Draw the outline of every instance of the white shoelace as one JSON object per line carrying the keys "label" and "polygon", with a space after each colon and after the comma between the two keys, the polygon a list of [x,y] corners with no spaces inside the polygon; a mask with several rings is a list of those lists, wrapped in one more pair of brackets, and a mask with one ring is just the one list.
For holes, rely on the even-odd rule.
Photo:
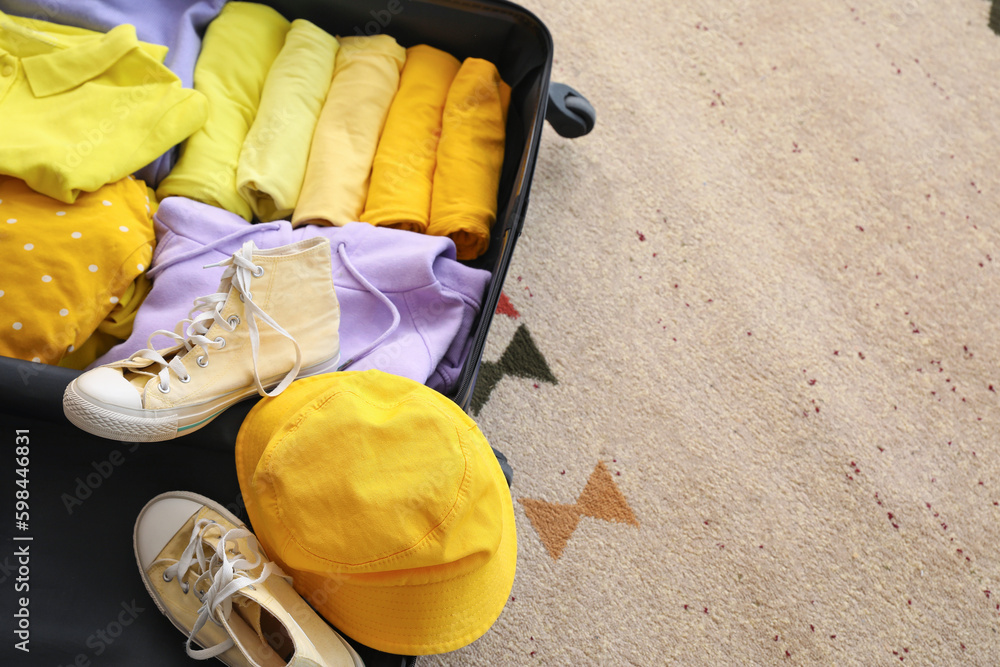
{"label": "white shoelace", "polygon": [[[189,635],[186,645],[187,654],[194,659],[208,659],[217,656],[233,647],[235,643],[232,637],[214,646],[201,649],[192,648],[192,641],[209,620],[220,626],[219,609],[222,618],[229,619],[232,610],[233,596],[246,588],[252,588],[274,574],[287,578],[283,571],[273,562],[265,561],[255,536],[246,529],[239,528],[228,530],[221,536],[209,558],[205,552],[205,536],[213,528],[222,534],[223,527],[211,519],[200,519],[195,525],[189,542],[178,560],[164,570],[163,577],[166,581],[177,580],[185,594],[190,593],[190,585],[183,581],[189,569],[196,567],[199,575],[193,584],[196,594],[202,602],[197,619]],[[246,539],[253,554],[253,560],[248,560],[240,551],[228,549],[228,545],[240,539]],[[249,572],[264,562],[260,576],[253,578]],[[206,590],[199,590],[208,579],[212,582]]]}
{"label": "white shoelace", "polygon": [[[155,362],[163,367],[156,373],[130,368],[134,372],[152,377],[160,377],[159,388],[164,394],[170,391],[171,370],[182,383],[191,379],[184,361],[184,355],[178,351],[169,362],[153,347],[152,339],[160,334],[174,339],[189,352],[196,346],[200,346],[204,352],[195,361],[201,368],[208,365],[210,348],[222,349],[226,343],[222,335],[210,340],[206,335],[214,323],[227,332],[233,332],[240,323],[239,316],[222,317],[221,312],[230,292],[229,285],[241,295],[250,336],[254,376],[257,391],[262,396],[277,396],[296,378],[301,367],[301,350],[296,340],[253,301],[250,285],[252,278],[263,276],[263,268],[252,261],[253,252],[257,249],[253,241],[247,241],[238,252],[225,260],[203,267],[227,266],[220,283],[219,292],[196,299],[187,319],[179,321],[174,332],[158,329],[147,338],[147,348],[132,354],[132,359],[142,358]],[[293,343],[296,356],[294,365],[272,392],[267,392],[262,385],[258,371],[259,333],[257,323],[258,318]]]}

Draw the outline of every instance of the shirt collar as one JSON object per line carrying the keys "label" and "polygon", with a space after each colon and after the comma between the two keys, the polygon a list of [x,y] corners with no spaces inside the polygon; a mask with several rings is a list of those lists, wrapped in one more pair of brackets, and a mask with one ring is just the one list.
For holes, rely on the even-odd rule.
{"label": "shirt collar", "polygon": [[71,46],[60,45],[57,39],[47,43],[53,44],[51,52],[25,57],[20,60],[32,92],[37,97],[45,97],[65,92],[101,75],[128,53],[139,46],[134,26],[123,23],[105,34],[96,33],[93,38]]}

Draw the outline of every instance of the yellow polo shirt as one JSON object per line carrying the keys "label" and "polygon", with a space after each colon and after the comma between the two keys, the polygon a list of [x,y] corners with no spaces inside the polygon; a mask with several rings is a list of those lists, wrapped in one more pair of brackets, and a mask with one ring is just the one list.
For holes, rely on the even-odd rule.
{"label": "yellow polo shirt", "polygon": [[33,190],[70,204],[83,192],[93,192],[128,175],[151,162],[202,126],[207,116],[207,101],[200,92],[183,88],[179,79],[162,64],[167,48],[139,42],[132,25],[120,25],[106,34],[34,20],[0,14],[0,138],[0,173],[23,179]]}

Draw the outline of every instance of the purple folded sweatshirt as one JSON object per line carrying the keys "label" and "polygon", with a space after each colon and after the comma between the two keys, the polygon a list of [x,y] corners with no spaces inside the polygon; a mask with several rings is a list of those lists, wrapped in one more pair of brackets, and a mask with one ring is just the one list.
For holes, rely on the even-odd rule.
{"label": "purple folded sweatshirt", "polygon": [[[26,17],[103,32],[107,32],[122,23],[135,26],[137,37],[143,41],[167,46],[169,50],[164,64],[179,77],[184,87],[192,87],[195,64],[201,48],[201,41],[208,23],[219,14],[226,0],[158,0],[154,2],[138,2],[134,0],[0,0],[0,10],[11,15]],[[175,161],[175,150],[172,149],[136,174],[154,188],[171,169]]]}
{"label": "purple folded sweatshirt", "polygon": [[[91,367],[124,359],[146,346],[148,337],[158,329],[173,331],[177,323],[187,317],[197,297],[213,294],[217,291],[224,267],[202,268],[225,259],[251,239],[259,249],[270,249],[319,235],[330,240],[334,283],[341,310],[339,338],[345,370],[377,369],[416,380],[446,394],[453,390],[472,343],[472,327],[481,307],[490,272],[462,265],[455,258],[455,247],[450,238],[431,236],[362,223],[350,223],[342,227],[304,226],[293,229],[287,220],[253,225],[227,211],[180,197],[167,197],[153,217],[158,241],[148,274],[154,286],[136,313],[132,336],[93,363]],[[154,347],[166,347],[174,343],[168,337],[153,338]]]}

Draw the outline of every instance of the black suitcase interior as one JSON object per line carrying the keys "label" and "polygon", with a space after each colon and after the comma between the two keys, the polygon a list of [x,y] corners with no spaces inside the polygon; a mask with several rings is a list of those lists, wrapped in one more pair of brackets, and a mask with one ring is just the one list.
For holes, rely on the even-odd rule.
{"label": "black suitcase interior", "polygon": [[[0,412],[6,445],[5,465],[10,513],[1,524],[0,579],[4,636],[0,665],[163,665],[198,664],[183,653],[184,637],[158,612],[143,587],[135,563],[131,541],[133,523],[143,505],[156,494],[173,490],[194,491],[219,501],[246,522],[233,462],[233,447],[240,424],[257,399],[235,405],[208,426],[188,436],[167,442],[134,444],[96,438],[72,426],[62,414],[62,392],[78,371],[0,357]],[[491,271],[492,277],[474,333],[473,346],[451,400],[468,410],[485,342],[515,244],[523,225],[537,152],[546,115],[562,136],[584,135],[593,125],[593,109],[570,88],[549,82],[553,49],[550,33],[534,15],[513,4],[498,0],[276,0],[268,3],[290,20],[304,17],[336,36],[388,33],[405,47],[423,43],[445,50],[459,59],[478,57],[492,61],[512,90],[497,216],[488,251],[471,265]],[[28,446],[29,520],[27,530],[14,530],[15,450],[20,445]],[[30,654],[13,649],[17,619],[12,618],[21,597],[29,598]],[[414,657],[390,655],[355,645],[368,666],[406,665],[415,663]],[[20,563],[16,551],[28,548],[27,564]],[[510,481],[504,456],[497,452]]]}

